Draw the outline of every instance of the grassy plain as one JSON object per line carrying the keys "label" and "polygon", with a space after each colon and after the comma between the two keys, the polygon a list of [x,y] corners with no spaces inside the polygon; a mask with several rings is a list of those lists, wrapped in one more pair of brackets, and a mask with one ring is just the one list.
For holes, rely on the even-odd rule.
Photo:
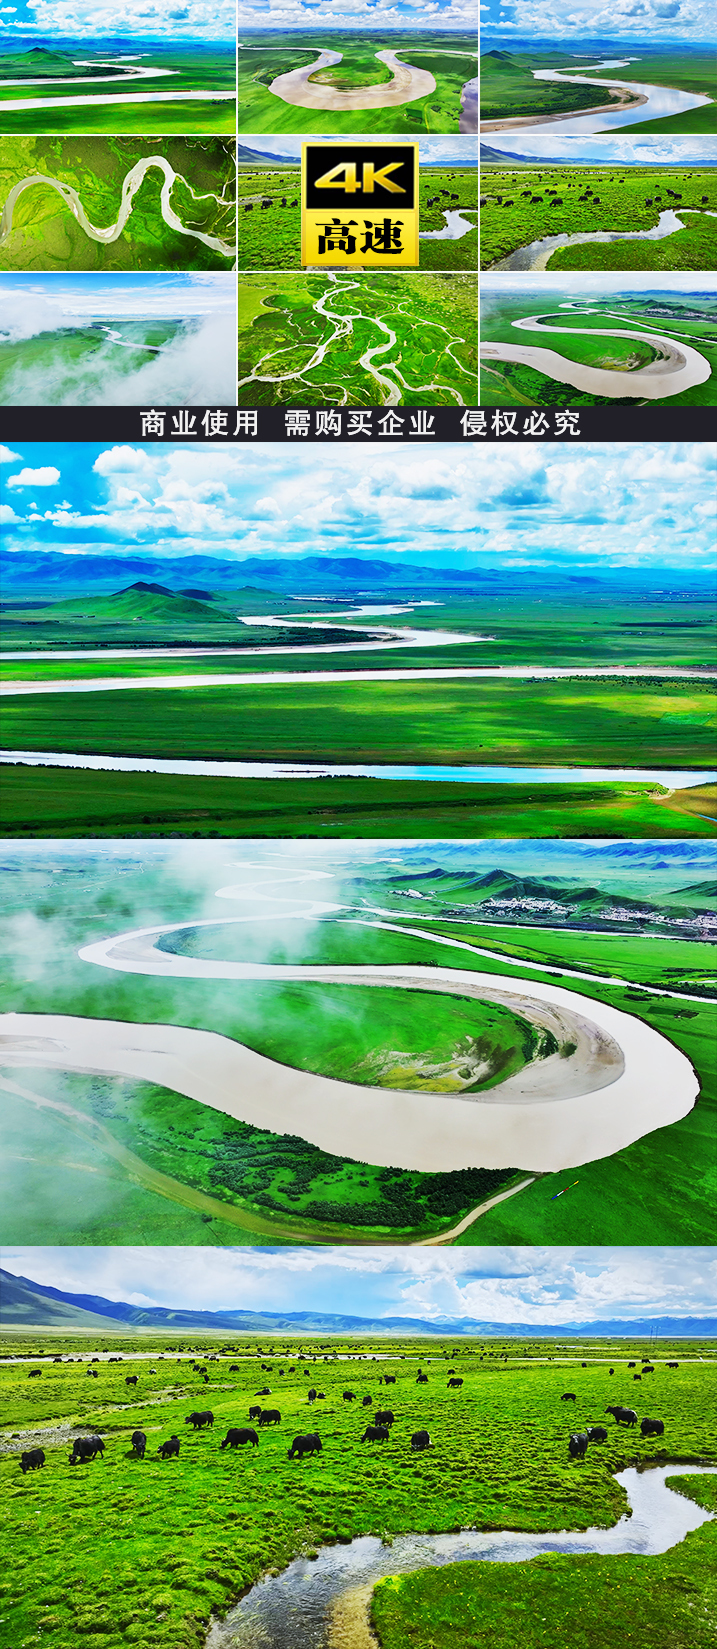
{"label": "grassy plain", "polygon": [[[546,1555],[529,1562],[504,1565],[463,1563],[385,1579],[374,1590],[371,1613],[372,1625],[382,1649],[452,1649],[458,1641],[468,1649],[552,1649],[557,1640],[587,1649],[619,1649],[635,1640],[635,1624],[640,1620],[639,1640],[643,1649],[711,1649],[717,1596],[717,1540],[714,1523],[707,1523],[662,1556],[643,1557],[628,1555],[613,1557]],[[689,1472],[667,1478],[668,1486],[715,1514],[717,1510],[717,1484],[713,1478],[690,1477]]]}
{"label": "grassy plain", "polygon": [[[226,93],[235,89],[235,52],[233,43],[205,45],[174,43],[168,48],[136,42],[143,67],[159,67],[171,74],[171,87],[165,81],[139,80],[128,72],[124,82],[107,77],[123,73],[122,63],[107,66],[107,54],[97,50],[79,70],[74,63],[74,51],[40,52],[41,62],[34,50],[25,54],[0,56],[0,133],[17,134],[160,133],[235,133],[235,106],[232,96],[185,98],[131,102],[133,89],[144,97],[151,91]],[[13,109],[13,103],[28,101],[28,93],[38,107]],[[41,78],[41,85],[23,85],[27,78]],[[5,76],[19,80],[17,85],[1,85]],[[126,102],[102,102],[102,98],[126,98]],[[72,102],[76,97],[91,98],[87,103]],[[83,55],[88,53],[87,42],[82,43]],[[125,43],[131,52],[131,39]]]}
{"label": "grassy plain", "polygon": [[324,761],[536,765],[689,766],[708,769],[713,759],[714,696],[711,682],[624,678],[617,683],[595,680],[447,680],[336,682],[266,682],[239,686],[146,689],[136,686],[105,692],[58,692],[7,698],[4,711],[5,749],[141,756],[169,759]]}
{"label": "grassy plain", "polygon": [[[239,270],[299,270],[301,266],[301,221],[298,166],[284,167],[268,162],[265,169],[242,163],[238,176],[239,237],[238,266]],[[420,231],[437,232],[445,227],[444,211],[464,209],[472,213],[471,221],[475,224],[477,217],[478,181],[476,167],[439,167],[434,165],[421,167],[419,173]],[[476,270],[478,255],[477,232],[472,230],[456,240],[423,240],[418,251],[421,270]],[[271,208],[261,208],[261,199],[272,200]]]}
{"label": "grassy plain", "polygon": [[628,233],[655,228],[661,211],[690,209],[684,226],[660,241],[597,242],[554,249],[545,265],[546,269],[627,269],[714,270],[717,266],[717,171],[677,167],[551,166],[547,168],[524,166],[519,170],[484,164],[481,174],[482,197],[487,198],[481,212],[481,268],[496,267],[518,249],[542,238],[563,234]]}
{"label": "grassy plain", "polygon": [[[178,175],[170,196],[172,208],[188,227],[232,243],[236,222],[234,142],[217,136],[162,138],[152,141],[119,136],[67,138],[47,137],[0,138],[0,201],[4,203],[14,185],[38,173],[76,189],[91,225],[102,230],[118,219],[124,178],[136,164],[150,155],[163,156]],[[31,272],[53,270],[100,272],[142,270],[228,269],[231,260],[194,238],[170,227],[162,216],[160,198],[164,178],[160,169],[149,170],[134,198],[131,215],[121,236],[109,245],[88,236],[56,189],[41,182],[22,192],[14,205],[11,229],[0,242],[0,270]]]}
{"label": "grassy plain", "polygon": [[[710,374],[705,381],[679,394],[665,394],[665,404],[672,408],[688,405],[714,405],[717,394],[717,323],[713,296],[700,289],[697,275],[693,294],[679,296],[663,291],[642,295],[622,291],[608,298],[571,295],[570,317],[555,306],[567,297],[568,288],[534,295],[503,294],[494,287],[488,292],[484,286],[481,308],[481,337],[483,342],[526,342],[526,335],[513,328],[514,320],[539,315],[549,330],[528,334],[529,343],[555,350],[567,359],[619,371],[645,365],[658,354],[649,341],[650,332],[692,344],[710,365]],[[535,368],[521,363],[483,360],[481,367],[481,404],[507,406],[639,406],[645,403],[637,396],[599,396],[557,381]],[[626,328],[645,329],[645,340],[621,339],[614,332]],[[582,329],[598,328],[605,331],[605,339],[580,335]]]}
{"label": "grassy plain", "polygon": [[[466,896],[450,888],[434,902],[426,937],[414,934],[427,907],[392,897],[390,880],[373,882],[369,904],[390,902],[394,932],[372,926],[352,884],[339,920],[292,926],[256,920],[217,928],[192,928],[192,921],[217,915],[216,902],[198,869],[195,879],[162,860],[92,854],[82,860],[6,866],[7,963],[0,1001],[4,1011],[194,1026],[234,1038],[282,1064],[362,1080],[421,1084],[427,1053],[443,1063],[436,1089],[481,1035],[494,1067],[527,1057],[529,1038],[519,1020],[462,999],[348,985],[164,978],[118,973],[79,960],[80,947],[139,927],[186,923],[183,933],[164,936],[160,948],[205,958],[310,965],[429,965],[556,984],[644,1020],[684,1052],[701,1078],[700,1100],[685,1119],[572,1173],[545,1174],[508,1201],[486,1212],[456,1240],[467,1245],[610,1243],[618,1229],[625,1244],[710,1242],[717,1180],[714,1145],[717,1094],[712,1053],[715,985],[713,946],[662,934],[573,932],[491,924],[463,910],[458,921],[439,913]],[[7,1064],[4,1078],[25,1091],[5,1090],[5,1243],[49,1241],[48,1232],[70,1232],[75,1243],[123,1242],[129,1233],[147,1243],[310,1242],[403,1242],[444,1232],[480,1203],[526,1176],[513,1170],[422,1174],[371,1167],[372,1140],[366,1137],[364,1163],[329,1155],[297,1137],[271,1135],[148,1083],[72,1075]],[[444,946],[443,937],[488,952]]]}
{"label": "grassy plain", "polygon": [[4,765],[0,838],[68,837],[303,838],[404,838],[407,832],[414,836],[535,837],[710,837],[717,834],[717,789],[711,785],[669,794],[652,783],[508,784],[431,783],[350,779],[268,781],[208,778],[190,789],[185,778],[158,774],[104,772]]}
{"label": "grassy plain", "polygon": [[[276,31],[242,31],[238,54],[238,133],[316,133],[318,123],[323,134],[384,133],[417,137],[420,132],[443,133],[459,132],[462,86],[475,75],[478,64],[474,33],[457,31],[445,34],[412,30],[404,36],[397,28],[369,39],[364,32],[324,29],[313,31],[292,30],[290,46],[276,46]],[[436,80],[436,91],[410,102],[379,108],[341,112],[304,108],[288,103],[268,89],[274,79],[295,69],[310,65],[324,48],[342,53],[342,62],[317,73],[317,82],[344,91],[358,86],[386,84],[393,76],[374,54],[387,48],[395,51],[402,60],[415,67],[430,72]]]}
{"label": "grassy plain", "polygon": [[268,404],[363,407],[382,405],[475,405],[478,398],[477,336],[478,298],[476,276],[372,273],[328,274],[239,275],[238,405]]}
{"label": "grassy plain", "polygon": [[[369,1532],[383,1536],[474,1527],[543,1530],[612,1525],[625,1509],[624,1493],[611,1474],[634,1460],[716,1461],[711,1411],[716,1365],[699,1359],[707,1347],[662,1346],[650,1389],[638,1406],[665,1419],[665,1439],[640,1439],[607,1421],[609,1439],[577,1464],[567,1458],[567,1433],[575,1424],[602,1423],[607,1402],[626,1398],[626,1362],[645,1348],[628,1340],[584,1347],[471,1341],[361,1341],[363,1356],[380,1351],[397,1378],[389,1399],[397,1420],[379,1455],[359,1442],[366,1414],[340,1399],[344,1387],[375,1394],[377,1367],[355,1359],[356,1341],[280,1340],[285,1356],[269,1353],[272,1397],[280,1402],[281,1424],[266,1431],[252,1453],[219,1450],[225,1427],[244,1423],[258,1384],[268,1383],[254,1340],[207,1338],[193,1328],[181,1334],[70,1337],[70,1355],[121,1354],[120,1366],[101,1363],[88,1393],[86,1365],[50,1362],[68,1338],[42,1332],[6,1341],[7,1351],[42,1349],[42,1377],[28,1383],[26,1363],[2,1367],[4,1436],[15,1451],[36,1440],[11,1434],[33,1430],[47,1453],[45,1469],[21,1476],[16,1453],[0,1456],[0,1490],[4,1503],[2,1598],[9,1644],[26,1644],[42,1630],[58,1649],[74,1649],[80,1637],[100,1635],[107,1648],[201,1649],[212,1614],[222,1616],[259,1576],[317,1548]],[[557,1565],[589,1564],[597,1587],[616,1560],[564,1559],[544,1561],[529,1565],[534,1588],[560,1629],[562,1595],[550,1585]],[[66,1437],[98,1430],[105,1440],[105,1459],[70,1469]],[[322,1434],[323,1454],[302,1463],[286,1460],[293,1434],[310,1428]],[[206,1386],[176,1354],[177,1345],[220,1355]],[[183,1421],[198,1403],[215,1414],[214,1430],[194,1434]],[[417,1457],[409,1451],[410,1433],[428,1425],[435,1448]],[[161,1462],[156,1447],[175,1429],[180,1436],[180,1459]],[[148,1434],[146,1458],[133,1459],[129,1436],[138,1426]],[[567,1380],[580,1395],[568,1420],[559,1399]],[[449,1357],[465,1379],[459,1393],[445,1389]],[[312,1409],[305,1398],[309,1379],[327,1393]],[[139,1345],[154,1354],[156,1373],[132,1354]],[[692,1536],[670,1559],[673,1567],[699,1538]],[[138,1375],[138,1391],[129,1396],[124,1380],[130,1371]],[[428,1385],[415,1385],[418,1361],[428,1368]],[[676,1609],[685,1609],[679,1582],[673,1589]],[[326,1351],[348,1353],[347,1361],[329,1362]],[[681,1362],[678,1371],[663,1367],[671,1352]],[[607,1358],[619,1370],[617,1382],[607,1374]],[[490,1639],[513,1649],[514,1638]],[[298,1359],[318,1352],[316,1364]]]}
{"label": "grassy plain", "polygon": [[[710,665],[715,634],[712,596],[686,589],[670,574],[663,592],[601,588],[582,575],[521,588],[521,572],[515,568],[511,582],[501,575],[478,573],[474,592],[441,587],[406,595],[407,604],[430,593],[438,604],[390,616],[390,625],[418,631],[439,629],[481,638],[452,647],[419,644],[408,653],[387,651],[388,661],[420,665],[495,664],[628,665],[684,667]],[[134,587],[103,595],[95,589],[59,601],[56,587],[10,598],[0,608],[1,647],[27,653],[27,659],[0,659],[1,679],[86,679],[107,674],[108,664],[103,658],[54,659],[37,656],[41,649],[124,647],[217,646],[217,654],[181,659],[181,670],[258,672],[277,669],[276,654],[262,649],[279,647],[283,641],[321,641],[325,631],[301,632],[290,624],[299,604],[280,590],[245,588],[204,590],[199,598],[182,595],[184,580],[179,563],[169,574],[173,586],[166,599]],[[176,673],[177,660],[158,656],[111,660],[111,674],[134,675]],[[366,668],[366,655],[350,649],[350,636],[342,635],[342,650],[331,654],[331,670]],[[237,618],[282,614],[287,628],[244,627]],[[326,603],[303,595],[300,609],[324,620],[327,634],[332,633]],[[316,670],[315,654],[291,654],[291,671]],[[249,647],[258,642],[255,654],[236,658],[220,650],[233,644]],[[338,589],[335,610],[350,610],[356,599]],[[242,288],[249,317],[256,304],[256,288]],[[360,630],[366,619],[340,619]]]}

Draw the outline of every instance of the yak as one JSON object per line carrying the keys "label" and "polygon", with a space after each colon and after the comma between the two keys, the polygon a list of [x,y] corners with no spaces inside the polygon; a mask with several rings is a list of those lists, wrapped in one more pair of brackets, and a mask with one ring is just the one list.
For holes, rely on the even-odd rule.
{"label": "yak", "polygon": [[345,1390],[342,1395],[343,1395],[343,1401],[351,1401],[356,1400],[356,1395],[353,1391]]}
{"label": "yak", "polygon": [[374,1414],[374,1423],[377,1425],[385,1425],[390,1426],[395,1423],[395,1417],[392,1411],[388,1410],[376,1410]]}
{"label": "yak", "polygon": [[589,1442],[607,1442],[608,1434],[606,1428],[595,1426],[587,1428],[587,1437]]}
{"label": "yak", "polygon": [[267,1409],[261,1411],[258,1422],[259,1426],[281,1423],[281,1415],[279,1410],[275,1409]]}
{"label": "yak", "polygon": [[202,1429],[205,1426],[213,1427],[214,1419],[212,1411],[193,1411],[190,1415],[185,1418],[185,1424],[191,1424],[194,1430]]}
{"label": "yak", "polygon": [[562,1393],[560,1401],[576,1401],[576,1394],[572,1393]]}
{"label": "yak", "polygon": [[127,1386],[137,1386],[137,1375],[133,1375],[125,1378],[125,1382]]}
{"label": "yak", "polygon": [[45,1463],[45,1456],[44,1451],[38,1447],[27,1451],[23,1451],[21,1457],[20,1463],[23,1474],[28,1470],[41,1468]]}
{"label": "yak", "polygon": [[568,1445],[571,1458],[583,1458],[587,1452],[588,1442],[588,1437],[586,1433],[581,1433],[577,1434],[571,1434]]}
{"label": "yak", "polygon": [[260,1405],[252,1405],[249,1410],[248,1416],[250,1420],[258,1419],[262,1411]]}
{"label": "yak", "polygon": [[373,1406],[373,1398],[369,1395],[365,1395],[362,1400],[362,1406],[365,1407]]}
{"label": "yak", "polygon": [[96,1435],[88,1437],[75,1439],[72,1453],[69,1457],[69,1463],[74,1465],[78,1461],[82,1462],[94,1459],[98,1453],[102,1457],[104,1450],[104,1445],[100,1437]]}
{"label": "yak", "polygon": [[411,1448],[414,1450],[421,1450],[433,1446],[431,1442],[429,1434],[427,1430],[421,1430],[411,1435]]}
{"label": "yak", "polygon": [[634,1410],[621,1406],[610,1406],[605,1410],[614,1416],[616,1423],[622,1423],[630,1427],[637,1424],[637,1416]]}
{"label": "yak", "polygon": [[459,1377],[455,1377],[448,1380],[447,1385],[447,1389],[457,1389],[462,1387],[463,1383],[463,1379]]}
{"label": "yak", "polygon": [[144,1458],[146,1447],[146,1435],[142,1430],[137,1430],[133,1432],[131,1439],[132,1450],[137,1457]]}
{"label": "yak", "polygon": [[289,1460],[297,1456],[302,1459],[305,1454],[313,1454],[321,1451],[322,1443],[317,1433],[298,1435],[294,1438],[290,1449],[287,1453]]}
{"label": "yak", "polygon": [[174,1456],[178,1457],[180,1450],[180,1440],[174,1433],[170,1438],[159,1446],[157,1451],[163,1459]]}
{"label": "yak", "polygon": [[654,1420],[647,1418],[643,1418],[640,1429],[643,1437],[655,1435],[661,1437],[664,1433],[664,1423],[659,1420]]}
{"label": "yak", "polygon": [[230,1428],[220,1446],[222,1450],[228,1446],[232,1449],[250,1442],[251,1446],[258,1446],[259,1439],[256,1431],[252,1428],[247,1427],[245,1428]]}
{"label": "yak", "polygon": [[360,1441],[365,1442],[384,1441],[389,1440],[390,1434],[388,1426],[383,1424],[377,1425],[368,1425]]}

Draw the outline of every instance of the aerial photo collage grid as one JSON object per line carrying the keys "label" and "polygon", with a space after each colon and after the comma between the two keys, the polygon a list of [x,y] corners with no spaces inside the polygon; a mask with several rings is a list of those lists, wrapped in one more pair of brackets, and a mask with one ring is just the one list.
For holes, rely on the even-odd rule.
{"label": "aerial photo collage grid", "polygon": [[717,1612],[717,1275],[715,451],[707,425],[717,379],[717,87],[708,0],[284,0],[0,0],[0,816],[3,928],[0,991],[0,1649],[635,1649],[714,1649]]}

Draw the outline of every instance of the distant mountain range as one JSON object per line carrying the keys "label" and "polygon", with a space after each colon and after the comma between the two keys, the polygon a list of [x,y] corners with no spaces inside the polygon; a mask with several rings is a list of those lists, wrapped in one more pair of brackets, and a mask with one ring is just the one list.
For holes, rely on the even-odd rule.
{"label": "distant mountain range", "polygon": [[367,1318],[353,1315],[316,1312],[279,1313],[228,1309],[216,1312],[194,1311],[181,1308],[139,1307],[93,1295],[67,1292],[0,1269],[0,1326],[85,1330],[95,1333],[124,1329],[170,1329],[241,1334],[284,1332],[295,1338],[301,1334],[327,1333],[339,1335],[366,1333],[399,1336],[490,1336],[529,1339],[537,1338],[618,1337],[641,1339],[655,1332],[664,1337],[717,1337],[717,1317],[667,1317],[629,1322],[619,1319],[569,1325],[496,1323],[476,1319],[443,1317],[432,1320],[400,1316]]}
{"label": "distant mountain range", "polygon": [[587,574],[544,568],[444,567],[374,558],[326,556],[251,557],[243,560],[197,555],[161,557],[151,554],[64,555],[55,551],[24,550],[3,555],[0,564],[5,598],[44,596],[64,599],[84,595],[112,594],[135,582],[157,583],[179,594],[193,584],[200,585],[209,596],[213,590],[235,590],[238,584],[259,583],[265,593],[295,592],[305,594],[410,595],[443,589],[482,594],[508,590],[519,593],[550,589],[572,595],[605,587],[644,592],[659,589],[662,599],[671,588],[682,591],[712,589],[711,572],[677,569],[612,568]]}
{"label": "distant mountain range", "polygon": [[[633,897],[613,890],[583,885],[573,878],[520,876],[499,867],[484,874],[441,868],[394,873],[382,865],[376,867],[383,888],[391,887],[402,902],[402,911],[408,912],[410,900],[416,899],[416,913],[418,917],[422,901],[434,901],[443,908],[469,910],[476,920],[546,925],[569,929],[594,929],[597,921],[601,932],[636,930],[693,922],[697,914],[714,911],[717,900],[717,883],[712,879],[672,889],[651,898]],[[375,885],[375,877],[369,873],[353,879],[355,886]]]}

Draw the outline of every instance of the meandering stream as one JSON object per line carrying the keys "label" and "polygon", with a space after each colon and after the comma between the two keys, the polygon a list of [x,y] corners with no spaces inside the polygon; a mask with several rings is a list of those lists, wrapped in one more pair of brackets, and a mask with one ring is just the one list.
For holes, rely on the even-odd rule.
{"label": "meandering stream", "polygon": [[153,168],[161,171],[164,179],[160,197],[162,217],[170,228],[198,240],[224,257],[235,257],[235,244],[184,225],[171,206],[171,191],[175,182],[183,183],[195,201],[211,199],[222,205],[224,198],[210,192],[198,196],[184,177],[175,171],[163,155],[150,155],[140,160],[127,173],[122,183],[120,207],[116,221],[105,227],[95,226],[88,218],[77,190],[72,186],[51,176],[37,173],[24,178],[14,185],[7,196],[0,221],[0,246],[12,231],[14,209],[20,196],[28,189],[37,185],[48,185],[60,195],[87,236],[98,243],[111,244],[119,239],[131,214],[136,196],[148,172]]}
{"label": "meandering stream", "polygon": [[[712,373],[710,362],[694,348],[683,341],[678,344],[668,334],[621,328],[571,328],[565,325],[547,326],[545,314],[541,314],[511,321],[511,326],[520,330],[567,334],[577,340],[587,336],[599,337],[609,347],[611,338],[631,338],[658,350],[658,357],[644,366],[595,366],[571,359],[552,349],[509,342],[481,342],[480,357],[486,361],[508,361],[531,367],[556,381],[600,397],[661,400],[680,394],[708,380]],[[582,309],[581,314],[600,314],[600,310]]]}
{"label": "meandering stream", "polygon": [[[650,229],[626,232],[602,231],[579,233],[563,233],[537,239],[517,249],[506,257],[488,266],[492,270],[519,270],[542,271],[548,268],[550,258],[555,248],[590,243],[606,243],[616,241],[655,241],[663,239],[688,226],[683,223],[677,211],[669,209],[659,213],[657,224]],[[696,208],[679,208],[683,217],[695,215],[717,218],[717,212]]]}
{"label": "meandering stream", "polygon": [[[224,1620],[214,1622],[206,1640],[206,1649],[337,1649],[344,1643],[354,1649],[377,1649],[369,1628],[368,1613],[373,1586],[383,1577],[456,1562],[521,1562],[545,1553],[655,1556],[670,1550],[714,1515],[666,1485],[668,1477],[714,1474],[717,1468],[677,1464],[641,1470],[631,1467],[614,1475],[626,1492],[630,1509],[612,1528],[540,1533],[462,1531],[456,1534],[398,1536],[387,1547],[375,1536],[364,1536],[347,1545],[323,1546],[314,1561],[299,1557],[282,1574],[258,1582]],[[311,1471],[310,1465],[302,1470],[302,1481]],[[351,1636],[342,1635],[349,1624]]]}
{"label": "meandering stream", "polygon": [[[626,66],[635,59],[604,60],[575,72],[575,68],[532,70],[534,80],[572,84],[579,86],[592,85],[604,89],[608,103],[591,112],[499,118],[481,122],[481,131],[509,130],[546,124],[563,134],[577,135],[608,131],[681,114],[710,104],[712,100],[707,96],[635,81],[589,78],[588,69],[618,68]],[[620,102],[610,96],[611,87],[620,93]]]}

